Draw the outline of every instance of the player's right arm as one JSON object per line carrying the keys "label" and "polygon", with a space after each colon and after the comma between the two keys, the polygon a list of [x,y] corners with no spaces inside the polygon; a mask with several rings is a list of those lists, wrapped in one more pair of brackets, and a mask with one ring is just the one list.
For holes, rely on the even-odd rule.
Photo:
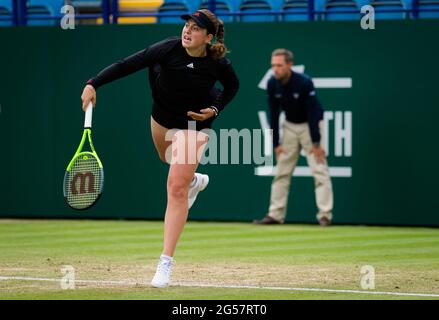
{"label": "player's right arm", "polygon": [[168,52],[181,40],[178,38],[169,38],[154,44],[147,48],[137,52],[130,56],[116,62],[100,71],[96,76],[88,80],[87,84],[83,91],[81,98],[83,103],[83,111],[87,107],[90,101],[95,105],[96,101],[96,90],[100,87],[106,84],[127,76],[161,61],[167,52]]}

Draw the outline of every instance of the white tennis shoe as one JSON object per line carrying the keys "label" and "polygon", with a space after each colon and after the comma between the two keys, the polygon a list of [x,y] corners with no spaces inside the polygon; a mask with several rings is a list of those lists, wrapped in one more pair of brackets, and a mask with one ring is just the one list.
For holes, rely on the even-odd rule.
{"label": "white tennis shoe", "polygon": [[197,173],[195,173],[196,182],[193,186],[189,188],[188,195],[188,207],[191,208],[196,199],[197,196],[199,192],[204,190],[207,186],[209,182],[209,178],[208,175]]}
{"label": "white tennis shoe", "polygon": [[174,261],[172,257],[169,257],[165,258],[161,256],[157,267],[156,272],[151,282],[151,286],[158,288],[164,288],[169,286],[170,284],[173,266],[174,265]]}

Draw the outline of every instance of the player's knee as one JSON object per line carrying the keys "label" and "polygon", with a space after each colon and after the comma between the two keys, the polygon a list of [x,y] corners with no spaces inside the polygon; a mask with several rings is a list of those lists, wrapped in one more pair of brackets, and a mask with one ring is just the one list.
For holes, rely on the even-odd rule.
{"label": "player's knee", "polygon": [[182,200],[187,198],[187,188],[185,189],[184,187],[177,185],[173,185],[169,187],[168,188],[168,197],[171,199]]}
{"label": "player's knee", "polygon": [[188,183],[187,183],[181,179],[178,179],[170,177],[168,180],[167,188],[169,197],[175,199],[186,199],[187,197],[188,187]]}

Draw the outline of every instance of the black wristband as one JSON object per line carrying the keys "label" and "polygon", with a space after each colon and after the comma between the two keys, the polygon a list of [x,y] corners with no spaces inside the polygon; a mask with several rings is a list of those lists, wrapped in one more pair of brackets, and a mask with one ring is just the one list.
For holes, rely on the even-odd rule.
{"label": "black wristband", "polygon": [[96,91],[96,88],[93,83],[92,79],[90,79],[87,81],[87,85],[91,85]]}

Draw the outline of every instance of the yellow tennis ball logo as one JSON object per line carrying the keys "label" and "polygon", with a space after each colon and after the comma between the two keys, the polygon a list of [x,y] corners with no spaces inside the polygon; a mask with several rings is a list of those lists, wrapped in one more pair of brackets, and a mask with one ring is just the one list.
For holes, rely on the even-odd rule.
{"label": "yellow tennis ball logo", "polygon": [[88,156],[86,155],[84,155],[83,158],[83,160],[88,160]]}

